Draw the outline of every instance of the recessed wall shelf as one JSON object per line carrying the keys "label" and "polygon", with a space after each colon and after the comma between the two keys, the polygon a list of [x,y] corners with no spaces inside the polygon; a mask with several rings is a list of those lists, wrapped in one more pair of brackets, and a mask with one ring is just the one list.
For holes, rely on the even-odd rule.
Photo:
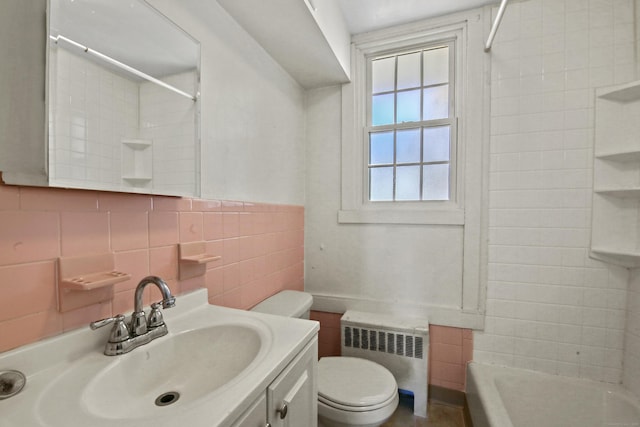
{"label": "recessed wall shelf", "polygon": [[138,139],[123,139],[122,142],[125,145],[132,148],[132,149],[141,150],[151,147],[152,143],[150,140]]}
{"label": "recessed wall shelf", "polygon": [[122,140],[122,178],[123,182],[133,187],[140,187],[147,186],[152,182],[153,172],[153,144],[151,140],[126,138]]}
{"label": "recessed wall shelf", "polygon": [[100,254],[74,257],[58,258],[58,270],[59,274],[58,285],[59,310],[63,312],[109,300],[113,297],[113,285],[131,279],[131,274],[115,270],[115,262],[113,253]]}
{"label": "recessed wall shelf", "polygon": [[591,257],[606,262],[631,268],[640,267],[640,123],[637,119],[640,115],[640,80],[629,83],[596,90],[595,109],[594,168],[594,185],[592,209]]}
{"label": "recessed wall shelf", "polygon": [[179,276],[180,280],[191,278],[204,275],[206,273],[207,263],[218,261],[223,258],[220,256],[206,253],[206,242],[202,241],[197,242],[183,243],[179,244]]}

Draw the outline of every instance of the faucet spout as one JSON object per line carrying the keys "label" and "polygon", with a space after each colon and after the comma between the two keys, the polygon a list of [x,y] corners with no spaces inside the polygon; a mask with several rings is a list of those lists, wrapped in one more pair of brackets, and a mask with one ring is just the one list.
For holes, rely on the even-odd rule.
{"label": "faucet spout", "polygon": [[146,286],[151,283],[157,286],[161,293],[163,298],[162,302],[163,308],[170,308],[175,306],[175,298],[172,294],[168,286],[164,280],[156,276],[147,276],[140,281],[135,290],[134,312],[139,312],[143,311],[143,292]]}
{"label": "faucet spout", "polygon": [[135,290],[134,303],[134,310],[131,321],[131,335],[135,337],[146,334],[149,330],[143,308],[143,294],[145,287],[149,284],[153,284],[157,286],[161,293],[163,298],[162,303],[163,308],[170,308],[175,306],[175,298],[172,294],[168,286],[164,280],[156,276],[147,276],[139,282]]}

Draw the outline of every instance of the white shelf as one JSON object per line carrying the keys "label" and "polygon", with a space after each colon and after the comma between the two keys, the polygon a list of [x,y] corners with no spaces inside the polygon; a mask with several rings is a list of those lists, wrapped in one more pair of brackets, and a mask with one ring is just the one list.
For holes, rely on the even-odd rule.
{"label": "white shelf", "polygon": [[640,100],[640,81],[636,81],[629,83],[606,88],[602,88],[597,90],[596,94],[599,98],[611,101],[625,103],[636,101]]}
{"label": "white shelf", "polygon": [[628,150],[630,151],[613,152],[597,154],[594,156],[598,159],[610,161],[621,162],[621,163],[630,162],[640,161],[640,151],[634,150]]}
{"label": "white shelf", "polygon": [[135,177],[126,176],[122,177],[122,179],[130,183],[135,184],[144,184],[149,182],[153,180],[152,179],[151,177]]}
{"label": "white shelf", "polygon": [[308,89],[346,83],[350,81],[351,65],[350,48],[351,38],[337,1],[333,0],[315,1],[312,8],[307,0],[281,0],[275,1],[253,0],[218,0],[218,2],[235,21],[241,26],[304,88]]}
{"label": "white shelf", "polygon": [[640,115],[640,80],[630,83],[597,89],[595,102],[594,179],[592,210],[591,246],[590,257],[601,261],[630,268],[640,267],[640,237],[640,181]]}
{"label": "white shelf", "polygon": [[640,198],[640,188],[599,188],[594,190],[595,193],[600,194],[613,196],[621,198]]}
{"label": "white shelf", "polygon": [[122,142],[125,145],[133,149],[138,150],[143,150],[148,148],[152,145],[152,141],[150,140],[138,139],[123,139]]}
{"label": "white shelf", "polygon": [[591,250],[593,256],[597,259],[630,268],[640,267],[640,251],[626,251],[615,248],[594,247]]}
{"label": "white shelf", "polygon": [[153,141],[148,139],[128,138],[121,139],[122,145],[122,180],[131,186],[140,188],[150,183],[153,177]]}

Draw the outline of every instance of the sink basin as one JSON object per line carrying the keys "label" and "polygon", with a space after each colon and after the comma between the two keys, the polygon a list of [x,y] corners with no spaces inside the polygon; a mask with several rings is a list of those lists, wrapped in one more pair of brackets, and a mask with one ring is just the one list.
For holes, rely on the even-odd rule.
{"label": "sink basin", "polygon": [[148,427],[171,426],[208,427],[227,426],[238,420],[305,346],[316,338],[318,323],[209,305],[207,289],[200,289],[181,296],[176,307],[163,313],[169,330],[167,335],[120,356],[105,356],[103,352],[109,333],[108,328],[92,331],[88,328],[79,329],[0,354],[0,370],[19,370],[27,376],[27,383],[22,391],[9,399],[0,400],[0,427]]}
{"label": "sink basin", "polygon": [[41,399],[41,413],[45,419],[60,413],[60,405],[65,405],[54,394],[60,395],[61,390],[68,392],[76,389],[78,393],[69,393],[69,396],[78,396],[80,403],[76,398],[69,401],[82,407],[85,412],[98,419],[139,419],[165,415],[172,409],[180,411],[206,396],[221,392],[247,374],[266,351],[266,328],[259,323],[233,323],[204,327],[166,336],[122,356],[93,355],[75,363],[75,368],[66,372],[50,389],[49,398]]}

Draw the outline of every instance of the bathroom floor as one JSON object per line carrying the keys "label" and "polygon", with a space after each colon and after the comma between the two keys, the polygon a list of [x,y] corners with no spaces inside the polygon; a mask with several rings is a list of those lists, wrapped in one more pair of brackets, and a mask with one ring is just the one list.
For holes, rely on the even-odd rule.
{"label": "bathroom floor", "polygon": [[401,395],[398,407],[391,419],[385,423],[382,427],[465,427],[462,408],[434,402],[429,402],[427,411],[429,415],[428,419],[413,416],[413,402],[411,397],[405,397]]}

